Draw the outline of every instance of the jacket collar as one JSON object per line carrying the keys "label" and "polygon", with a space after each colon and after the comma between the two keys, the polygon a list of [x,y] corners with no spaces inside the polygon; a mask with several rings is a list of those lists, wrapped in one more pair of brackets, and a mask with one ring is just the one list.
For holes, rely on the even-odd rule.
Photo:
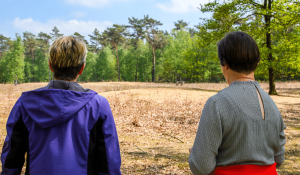
{"label": "jacket collar", "polygon": [[53,80],[48,83],[48,85],[44,88],[47,89],[57,89],[68,90],[82,92],[89,92],[92,90],[88,89],[85,89],[80,85],[76,82],[71,82],[60,80]]}

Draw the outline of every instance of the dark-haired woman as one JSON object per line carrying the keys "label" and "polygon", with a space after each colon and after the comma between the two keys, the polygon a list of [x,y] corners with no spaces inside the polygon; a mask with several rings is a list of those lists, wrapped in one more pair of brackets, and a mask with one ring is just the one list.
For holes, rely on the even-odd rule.
{"label": "dark-haired woman", "polygon": [[210,174],[219,175],[232,175],[237,174],[248,175],[273,175],[277,174],[276,169],[284,162],[284,145],[286,142],[284,133],[285,125],[276,104],[254,79],[254,72],[260,60],[260,55],[258,47],[254,39],[244,32],[231,32],[218,42],[218,56],[220,60],[222,72],[227,82],[230,86],[224,89],[217,94],[208,99],[202,113],[194,144],[189,157],[189,165],[193,174],[206,175]]}

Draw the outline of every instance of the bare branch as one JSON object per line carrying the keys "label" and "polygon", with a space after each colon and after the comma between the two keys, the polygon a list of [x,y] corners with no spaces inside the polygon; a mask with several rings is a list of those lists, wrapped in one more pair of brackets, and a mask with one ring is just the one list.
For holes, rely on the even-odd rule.
{"label": "bare branch", "polygon": [[166,133],[162,134],[165,135],[169,136],[178,140],[182,143],[185,143],[183,141],[176,137],[168,134]]}
{"label": "bare branch", "polygon": [[141,151],[145,154],[146,154],[148,153],[144,151],[136,145],[134,145],[137,149]]}
{"label": "bare branch", "polygon": [[264,8],[264,6],[260,4],[253,1],[254,0],[249,0],[250,4],[251,4],[256,7]]}

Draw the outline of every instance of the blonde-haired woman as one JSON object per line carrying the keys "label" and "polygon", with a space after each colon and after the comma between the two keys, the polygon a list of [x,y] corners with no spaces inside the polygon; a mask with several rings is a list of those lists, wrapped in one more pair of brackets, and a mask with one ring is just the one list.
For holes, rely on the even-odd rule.
{"label": "blonde-haired woman", "polygon": [[85,89],[75,81],[83,72],[87,54],[86,46],[84,42],[72,36],[65,36],[56,39],[50,47],[50,55],[49,66],[53,72],[54,79],[45,87],[23,93],[14,106],[9,116],[6,127],[7,131],[7,136],[4,143],[1,156],[2,168],[1,174],[10,175],[20,174],[25,161],[25,153],[27,153],[26,168],[25,174],[40,175],[120,175],[121,158],[120,153],[117,131],[111,109],[107,99],[101,96],[96,92],[89,89]]}

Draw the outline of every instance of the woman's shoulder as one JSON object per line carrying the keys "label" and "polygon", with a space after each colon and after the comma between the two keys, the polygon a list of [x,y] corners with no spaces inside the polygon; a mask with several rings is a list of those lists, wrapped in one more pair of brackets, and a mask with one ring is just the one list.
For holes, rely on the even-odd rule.
{"label": "woman's shoulder", "polygon": [[225,98],[229,95],[235,92],[235,88],[233,88],[229,86],[225,88],[220,91],[216,94],[210,97],[209,99],[212,101],[219,101]]}

